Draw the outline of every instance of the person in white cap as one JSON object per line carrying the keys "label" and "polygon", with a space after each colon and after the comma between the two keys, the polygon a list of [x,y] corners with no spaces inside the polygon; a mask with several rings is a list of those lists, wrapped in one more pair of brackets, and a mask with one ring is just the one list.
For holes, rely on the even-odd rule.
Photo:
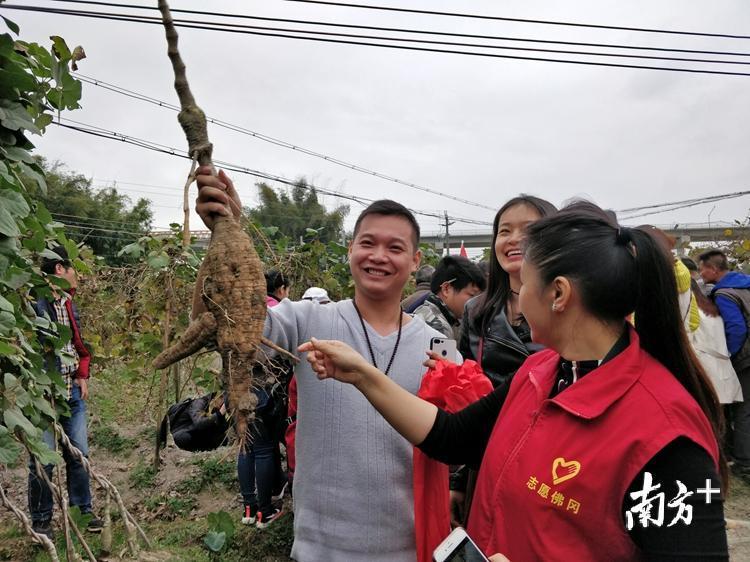
{"label": "person in white cap", "polygon": [[314,286],[307,289],[303,295],[301,300],[309,300],[317,302],[321,304],[327,304],[331,301],[326,290],[322,288],[314,287]]}

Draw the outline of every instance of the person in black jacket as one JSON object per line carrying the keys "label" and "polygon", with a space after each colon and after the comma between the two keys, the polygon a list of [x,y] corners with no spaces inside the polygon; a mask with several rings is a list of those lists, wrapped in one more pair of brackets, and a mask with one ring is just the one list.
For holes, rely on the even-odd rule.
{"label": "person in black jacket", "polygon": [[[490,248],[489,273],[486,291],[467,302],[462,321],[458,346],[460,352],[464,358],[476,361],[496,388],[509,380],[529,355],[542,349],[540,345],[532,343],[530,329],[520,312],[518,304],[518,296],[521,286],[520,271],[523,258],[523,243],[526,227],[541,218],[554,214],[557,210],[554,205],[544,199],[522,194],[506,202],[498,211],[493,222],[493,244]],[[468,516],[476,473],[463,467],[451,474],[450,482],[452,519],[454,524],[460,524]]]}
{"label": "person in black jacket", "polygon": [[493,222],[493,245],[490,249],[489,270],[487,290],[467,303],[462,323],[459,344],[459,350],[464,358],[476,360],[495,387],[509,379],[528,356],[541,348],[532,344],[528,325],[520,313],[518,305],[518,293],[521,286],[520,269],[523,259],[522,244],[526,227],[532,222],[556,212],[556,208],[548,201],[529,195],[521,195],[510,200],[500,208]]}

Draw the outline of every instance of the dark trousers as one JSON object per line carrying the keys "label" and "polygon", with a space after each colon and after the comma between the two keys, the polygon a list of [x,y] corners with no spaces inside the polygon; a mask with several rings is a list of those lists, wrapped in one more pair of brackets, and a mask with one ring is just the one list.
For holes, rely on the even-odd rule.
{"label": "dark trousers", "polygon": [[[63,459],[65,463],[68,495],[70,506],[78,506],[82,513],[89,513],[92,509],[89,476],[82,464],[69,451],[66,447],[62,447]],[[60,418],[60,424],[73,445],[77,448],[87,457],[89,452],[88,448],[86,418],[86,405],[80,394],[80,387],[73,383],[70,401],[67,402],[70,408],[70,417]],[[35,458],[31,457],[29,462],[28,495],[29,509],[33,523],[48,521],[52,518],[53,508],[53,500],[51,491],[44,480],[37,475]],[[54,434],[49,430],[44,433],[43,438],[45,442],[50,448],[54,449]],[[52,482],[53,464],[42,467]]]}
{"label": "dark trousers", "polygon": [[250,430],[245,452],[240,451],[237,462],[238,478],[244,505],[262,512],[265,517],[273,512],[272,498],[273,492],[279,490],[283,484],[284,476],[282,471],[279,444],[273,431],[273,420],[265,419],[263,414],[270,400],[264,390],[258,390],[260,407],[256,412],[256,418]]}

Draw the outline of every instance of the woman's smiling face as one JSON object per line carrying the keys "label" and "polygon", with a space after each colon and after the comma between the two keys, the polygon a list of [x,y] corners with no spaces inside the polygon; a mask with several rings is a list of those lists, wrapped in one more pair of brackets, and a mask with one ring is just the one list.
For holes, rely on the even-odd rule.
{"label": "woman's smiling face", "polygon": [[523,255],[521,246],[525,235],[526,226],[542,218],[535,208],[524,203],[520,203],[505,210],[500,217],[494,246],[496,257],[501,268],[510,275],[519,276]]}

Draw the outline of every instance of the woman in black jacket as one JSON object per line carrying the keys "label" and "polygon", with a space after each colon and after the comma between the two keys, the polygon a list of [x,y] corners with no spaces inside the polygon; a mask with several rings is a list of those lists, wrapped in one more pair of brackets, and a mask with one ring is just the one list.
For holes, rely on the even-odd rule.
{"label": "woman in black jacket", "polygon": [[522,245],[526,227],[531,223],[556,212],[555,206],[545,200],[529,195],[521,195],[506,202],[496,214],[493,224],[493,245],[490,250],[488,287],[486,291],[467,303],[462,322],[459,344],[459,349],[464,358],[476,361],[495,387],[509,380],[527,357],[542,348],[532,343],[528,325],[519,311],[518,294],[521,286],[520,269],[523,260]]}
{"label": "woman in black jacket", "polygon": [[[493,244],[490,249],[488,286],[486,291],[467,302],[462,320],[459,344],[459,349],[464,358],[476,361],[495,387],[508,382],[529,355],[542,349],[541,345],[532,343],[529,326],[519,311],[518,296],[521,287],[520,272],[523,255],[522,245],[527,225],[558,211],[553,204],[543,199],[528,195],[520,195],[505,203],[499,210],[493,222]],[[450,479],[452,525],[465,523],[470,506],[477,474],[465,467],[453,468]]]}

